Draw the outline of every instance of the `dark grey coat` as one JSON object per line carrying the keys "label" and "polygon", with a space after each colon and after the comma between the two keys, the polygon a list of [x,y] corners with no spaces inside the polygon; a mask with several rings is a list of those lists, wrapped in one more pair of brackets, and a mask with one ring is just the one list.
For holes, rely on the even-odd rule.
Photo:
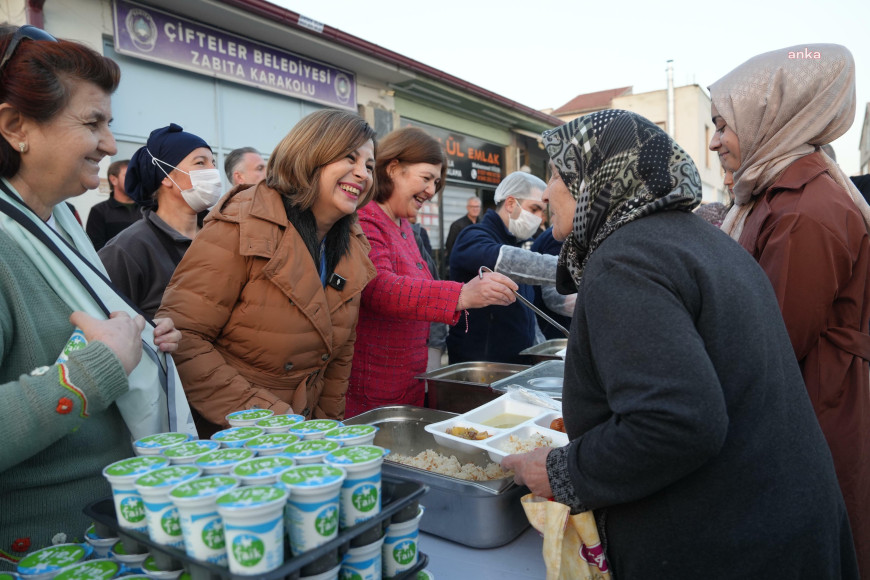
{"label": "dark grey coat", "polygon": [[595,509],[604,535],[610,565],[617,579],[857,578],[856,563],[843,500],[837,484],[831,456],[814,415],[770,283],[752,257],[730,238],[691,213],[671,211],[644,217],[617,230],[591,255],[581,283],[568,346],[563,404],[565,424],[572,444],[549,455],[548,470],[557,499],[577,509]]}

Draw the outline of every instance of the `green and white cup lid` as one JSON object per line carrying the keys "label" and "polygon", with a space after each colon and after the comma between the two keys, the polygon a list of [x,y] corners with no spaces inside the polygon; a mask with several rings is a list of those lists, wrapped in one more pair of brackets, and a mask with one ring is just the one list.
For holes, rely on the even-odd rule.
{"label": "green and white cup lid", "polygon": [[343,425],[339,421],[328,419],[316,419],[302,422],[294,425],[290,427],[290,431],[294,433],[302,433],[300,434],[319,432],[326,432],[337,428]]}
{"label": "green and white cup lid", "polygon": [[285,490],[277,487],[264,485],[262,486],[254,486],[242,487],[223,494],[217,500],[217,506],[219,510],[224,509],[231,510],[252,508],[275,502],[281,502],[286,501],[289,493]]}
{"label": "green and white cup lid", "polygon": [[139,456],[118,461],[104,468],[103,475],[108,478],[113,477],[125,477],[142,475],[150,471],[169,465],[169,461],[166,457],[158,456]]}
{"label": "green and white cup lid", "polygon": [[211,440],[196,440],[186,442],[163,450],[162,455],[169,458],[177,458],[196,457],[220,448],[220,442]]}
{"label": "green and white cup lid", "polygon": [[265,477],[278,474],[289,468],[294,466],[294,461],[290,458],[276,455],[272,456],[259,457],[247,460],[233,467],[232,474],[238,477]]}
{"label": "green and white cup lid", "polygon": [[169,496],[173,499],[183,500],[188,499],[195,499],[219,495],[233,489],[239,485],[239,480],[234,477],[223,475],[213,475],[191,480],[180,484],[172,489]]}
{"label": "green and white cup lid", "polygon": [[122,565],[115,561],[108,559],[99,559],[82,562],[66,569],[54,577],[55,580],[108,580],[113,578],[119,574],[122,569]]}
{"label": "green and white cup lid", "polygon": [[151,450],[164,448],[183,443],[191,439],[190,434],[169,432],[151,435],[144,437],[135,441],[133,445],[138,448]]}
{"label": "green and white cup lid", "polygon": [[348,439],[353,439],[370,435],[377,432],[379,428],[371,425],[347,425],[329,431],[325,434],[325,438],[340,441]]}
{"label": "green and white cup lid", "polygon": [[211,437],[211,439],[223,442],[232,442],[245,441],[261,435],[265,432],[262,428],[253,426],[246,426],[242,427],[233,427],[214,433]]}
{"label": "green and white cup lid", "polygon": [[195,465],[199,467],[221,467],[237,463],[255,457],[255,452],[251,450],[242,448],[226,448],[210,452],[200,457],[195,461]]}
{"label": "green and white cup lid", "polygon": [[227,421],[233,420],[242,421],[252,421],[267,418],[274,415],[274,411],[267,409],[250,409],[248,410],[243,410],[234,412],[229,414],[225,417]]}
{"label": "green and white cup lid", "polygon": [[342,445],[338,442],[320,439],[318,440],[305,440],[297,442],[287,446],[282,453],[289,456],[296,457],[315,457],[324,456],[340,449]]}
{"label": "green and white cup lid", "polygon": [[158,469],[139,477],[135,482],[136,487],[151,488],[163,488],[170,487],[197,477],[203,473],[201,469],[197,467],[189,465],[177,465]]}
{"label": "green and white cup lid", "polygon": [[82,561],[89,557],[94,550],[90,545],[69,543],[51,546],[38,550],[24,557],[18,564],[18,573],[26,576],[31,575],[41,575],[54,572]]}
{"label": "green and white cup lid", "polygon": [[358,465],[372,462],[381,458],[390,451],[378,446],[368,445],[362,445],[343,448],[337,450],[327,455],[324,461],[330,464],[339,465]]}
{"label": "green and white cup lid", "polygon": [[287,415],[274,415],[260,420],[255,423],[256,426],[265,428],[280,427],[287,427],[304,421],[305,419],[303,415],[289,414]]}
{"label": "green and white cup lid", "polygon": [[267,433],[250,440],[245,443],[245,447],[256,451],[278,449],[282,448],[299,441],[300,436],[288,433]]}
{"label": "green and white cup lid", "polygon": [[282,484],[289,486],[313,488],[330,485],[342,480],[346,477],[346,472],[342,469],[337,467],[325,465],[308,465],[294,467],[282,473],[279,479]]}

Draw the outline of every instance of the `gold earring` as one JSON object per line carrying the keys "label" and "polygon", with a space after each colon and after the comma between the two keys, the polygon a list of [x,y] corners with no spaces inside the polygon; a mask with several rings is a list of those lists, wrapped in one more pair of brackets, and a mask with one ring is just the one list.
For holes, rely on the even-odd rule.
{"label": "gold earring", "polygon": [[19,148],[21,153],[24,153],[27,149],[27,144],[24,142],[19,142]]}

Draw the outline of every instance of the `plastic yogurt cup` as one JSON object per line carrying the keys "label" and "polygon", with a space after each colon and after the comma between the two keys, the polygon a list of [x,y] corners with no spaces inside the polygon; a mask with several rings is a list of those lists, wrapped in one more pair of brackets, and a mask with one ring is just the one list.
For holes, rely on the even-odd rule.
{"label": "plastic yogurt cup", "polygon": [[417,564],[418,556],[419,523],[425,511],[423,506],[419,506],[417,515],[410,520],[399,523],[392,523],[387,527],[382,548],[382,555],[383,575],[388,578],[396,576],[411,569]]}
{"label": "plastic yogurt cup", "polygon": [[299,423],[305,420],[305,416],[294,414],[287,414],[285,415],[276,415],[263,419],[258,420],[254,425],[264,429],[266,433],[286,433],[292,425]]}
{"label": "plastic yogurt cup", "polygon": [[145,505],[147,526],[149,536],[156,543],[181,549],[183,548],[183,540],[178,512],[176,506],[169,500],[169,493],[175,485],[198,477],[203,473],[200,468],[190,465],[176,465],[155,470],[139,477],[134,484],[141,496]]}
{"label": "plastic yogurt cup", "polygon": [[[98,558],[103,558],[107,557],[112,546],[119,541],[119,537],[100,537],[96,532],[96,527],[93,523],[85,532],[85,540],[94,550],[94,555]],[[0,580],[3,580],[1,575]]]}
{"label": "plastic yogurt cup", "polygon": [[293,459],[288,457],[276,455],[272,456],[258,457],[244,461],[234,466],[231,472],[231,475],[240,479],[242,484],[246,486],[257,485],[270,485],[276,483],[281,473],[294,466],[295,463]]}
{"label": "plastic yogurt cup", "polygon": [[99,559],[82,562],[67,568],[53,578],[56,580],[109,580],[117,576],[124,570],[124,566],[120,563],[109,559]]}
{"label": "plastic yogurt cup", "polygon": [[142,569],[147,577],[153,580],[176,580],[184,571],[181,569],[169,571],[161,570],[157,565],[153,556],[148,556],[142,565]]}
{"label": "plastic yogurt cup", "polygon": [[210,439],[220,442],[221,446],[225,448],[241,448],[249,440],[264,434],[264,429],[257,427],[248,426],[244,427],[233,427],[214,433]]}
{"label": "plastic yogurt cup", "polygon": [[114,546],[110,552],[110,558],[124,565],[128,569],[136,573],[142,572],[142,566],[145,560],[149,556],[148,552],[129,554],[123,542],[119,542]]}
{"label": "plastic yogurt cup", "polygon": [[381,467],[384,456],[390,451],[378,446],[365,445],[342,448],[331,453],[324,458],[324,464],[343,467],[347,472],[347,476],[342,486],[341,497],[340,525],[343,529],[376,516],[381,511]]}
{"label": "plastic yogurt cup", "polygon": [[219,496],[238,487],[240,482],[237,478],[224,475],[215,475],[203,477],[179,484],[170,491],[170,499],[178,509],[186,553],[193,558],[222,566],[227,566],[227,557],[223,522],[217,510],[216,501]]}
{"label": "plastic yogurt cup", "polygon": [[371,425],[349,425],[328,431],[325,435],[323,439],[340,442],[345,447],[357,445],[369,445],[373,443],[376,434],[379,428]]}
{"label": "plastic yogurt cup", "polygon": [[135,453],[140,456],[151,455],[160,455],[162,451],[172,447],[191,440],[192,436],[188,434],[182,433],[169,432],[150,435],[134,441],[133,445]]}
{"label": "plastic yogurt cup", "polygon": [[435,575],[425,569],[419,571],[416,577],[416,580],[435,580]]}
{"label": "plastic yogurt cup", "polygon": [[382,572],[382,546],[384,542],[383,537],[367,545],[348,549],[342,561],[340,573],[339,577],[343,579],[348,578],[368,580],[379,579],[383,577]]}
{"label": "plastic yogurt cup", "polygon": [[254,426],[259,420],[274,416],[274,411],[267,409],[250,409],[238,411],[228,414],[225,418],[231,427],[235,427]]}
{"label": "plastic yogurt cup", "polygon": [[71,543],[51,546],[32,552],[19,561],[17,571],[23,580],[47,580],[54,577],[63,569],[86,560],[93,552],[93,548],[87,544],[80,544]]}
{"label": "plastic yogurt cup", "polygon": [[217,497],[217,509],[223,520],[230,572],[242,575],[251,575],[269,572],[282,565],[284,557],[284,509],[288,496],[287,490],[272,486],[253,486],[236,489]]}
{"label": "plastic yogurt cup", "polygon": [[313,440],[303,440],[285,447],[281,454],[294,459],[298,465],[322,463],[324,458],[329,454],[340,449],[342,444],[334,441],[328,441],[319,439]]}
{"label": "plastic yogurt cup", "polygon": [[[0,580],[20,580],[21,577],[17,574],[12,572],[0,572]],[[337,575],[334,577],[337,578]]]}
{"label": "plastic yogurt cup", "polygon": [[329,419],[315,419],[301,422],[291,426],[288,432],[298,435],[304,439],[308,440],[313,439],[322,439],[327,432],[337,428],[343,426],[341,422]]}
{"label": "plastic yogurt cup", "polygon": [[339,578],[339,574],[341,567],[340,563],[333,568],[317,574],[308,576],[300,576],[298,580],[336,580]]}
{"label": "plastic yogurt cup", "polygon": [[193,440],[163,450],[162,455],[168,458],[172,464],[189,464],[195,462],[198,458],[207,453],[217,450],[221,447],[220,442],[211,440]]}
{"label": "plastic yogurt cup", "polygon": [[244,448],[249,449],[256,452],[259,456],[274,455],[281,453],[287,446],[301,440],[298,435],[287,433],[267,433],[249,440],[245,443]]}
{"label": "plastic yogurt cup", "polygon": [[134,485],[135,480],[146,473],[169,465],[169,459],[161,456],[142,456],[121,460],[103,468],[103,475],[109,482],[112,488],[114,503],[119,526],[126,529],[147,533],[147,526],[145,508],[140,495]]}
{"label": "plastic yogurt cup", "polygon": [[228,474],[234,466],[243,461],[253,458],[255,454],[252,450],[237,448],[224,448],[203,455],[194,462],[194,465],[202,470],[204,475]]}
{"label": "plastic yogurt cup", "polygon": [[336,537],[338,533],[339,513],[339,499],[341,486],[346,476],[345,469],[323,465],[305,465],[291,468],[281,474],[277,485],[288,490],[290,494],[285,510],[285,523],[292,553],[297,555],[321,545]]}

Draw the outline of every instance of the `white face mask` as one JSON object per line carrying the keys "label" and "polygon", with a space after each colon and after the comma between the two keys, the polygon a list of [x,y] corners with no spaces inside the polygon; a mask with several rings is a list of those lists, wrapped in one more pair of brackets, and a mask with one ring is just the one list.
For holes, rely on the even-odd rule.
{"label": "white face mask", "polygon": [[218,202],[222,194],[223,190],[220,173],[217,169],[204,169],[189,172],[192,188],[180,192],[188,205],[197,213],[212,207]]}
{"label": "white face mask", "polygon": [[523,241],[531,238],[538,229],[542,222],[542,217],[534,215],[533,213],[521,208],[520,216],[516,219],[509,217],[508,231],[516,237],[518,241]]}
{"label": "white face mask", "polygon": [[[160,168],[163,172],[179,189],[185,202],[197,213],[210,208],[218,202],[223,192],[223,188],[220,173],[216,168],[197,170],[187,172],[156,158],[148,151],[152,158],[152,162]],[[189,175],[191,180],[191,188],[183,191],[162,166],[164,164]]]}

